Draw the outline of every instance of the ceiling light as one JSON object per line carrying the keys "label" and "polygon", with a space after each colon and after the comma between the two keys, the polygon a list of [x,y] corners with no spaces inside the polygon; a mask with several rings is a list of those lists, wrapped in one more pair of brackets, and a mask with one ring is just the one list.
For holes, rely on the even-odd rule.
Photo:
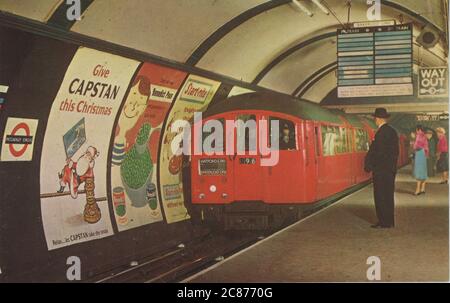
{"label": "ceiling light", "polygon": [[322,10],[325,14],[329,15],[330,12],[329,11],[321,2],[320,0],[312,0],[312,2]]}
{"label": "ceiling light", "polygon": [[297,0],[292,0],[292,3],[301,10],[305,13],[310,17],[314,16],[313,15],[313,13],[303,4]]}

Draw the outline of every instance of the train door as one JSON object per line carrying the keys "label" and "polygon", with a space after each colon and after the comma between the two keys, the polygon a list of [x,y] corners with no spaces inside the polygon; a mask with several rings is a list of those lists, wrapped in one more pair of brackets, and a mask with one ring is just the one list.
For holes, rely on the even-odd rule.
{"label": "train door", "polygon": [[347,141],[348,151],[350,155],[350,185],[353,185],[357,183],[358,168],[358,164],[359,160],[358,157],[355,152],[354,146],[355,128],[351,127],[350,126],[347,130]]}
{"label": "train door", "polygon": [[[266,182],[266,187],[265,191],[266,195],[266,201],[283,203],[292,202],[298,202],[302,195],[298,193],[305,188],[304,180],[300,179],[301,165],[301,148],[299,140],[301,130],[300,125],[291,120],[275,116],[269,116],[267,121],[269,126],[269,141],[273,143],[277,136],[279,142],[278,151],[278,162],[274,165],[264,167]],[[273,121],[278,121],[279,127],[278,133],[270,127]],[[271,145],[271,154],[275,151],[276,147]]]}
{"label": "train door", "polygon": [[[260,158],[258,146],[259,142],[258,135],[259,129],[257,116],[254,114],[240,114],[235,117],[236,123],[244,123],[242,127],[236,127],[235,152],[234,156],[228,155],[229,159],[231,159],[234,172],[234,194],[235,200],[245,200],[250,201],[263,200],[263,195],[264,193],[261,187],[263,181],[263,177],[261,171]],[[236,122],[240,120],[243,122]]]}
{"label": "train door", "polygon": [[339,191],[339,187],[342,183],[341,179],[345,172],[342,166],[341,167],[342,159],[340,152],[341,146],[339,138],[339,127],[335,125],[323,124],[320,124],[321,150],[321,154],[318,160],[317,196],[319,200],[329,196],[338,191]]}
{"label": "train door", "polygon": [[320,154],[320,146],[319,127],[318,123],[311,121],[304,121],[305,130],[304,141],[305,142],[304,147],[305,152],[304,155],[305,179],[307,183],[306,190],[306,200],[311,201],[317,200],[317,188],[318,166],[318,162]]}

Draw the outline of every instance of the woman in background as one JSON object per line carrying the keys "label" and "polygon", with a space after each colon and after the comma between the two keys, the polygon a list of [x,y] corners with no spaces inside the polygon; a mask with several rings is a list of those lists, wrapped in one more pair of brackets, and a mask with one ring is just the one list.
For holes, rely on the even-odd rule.
{"label": "woman in background", "polygon": [[414,145],[416,137],[416,135],[414,131],[411,131],[410,136],[410,138],[409,143],[410,141],[409,147],[409,151],[408,149],[410,160],[411,158],[411,174],[413,178],[414,176],[414,156],[415,154],[414,149]]}
{"label": "woman in background", "polygon": [[437,146],[437,155],[438,159],[436,167],[436,171],[439,173],[442,173],[442,182],[439,183],[442,184],[448,184],[448,146],[444,128],[439,127],[436,130],[439,140]]}
{"label": "woman in background", "polygon": [[423,128],[421,125],[417,125],[416,130],[416,137],[414,145],[415,155],[414,172],[414,176],[417,181],[416,191],[415,191],[414,195],[419,195],[425,193],[426,179],[428,178],[427,171],[427,159],[429,151],[428,146],[428,141]]}
{"label": "woman in background", "polygon": [[427,129],[426,134],[426,135],[428,142],[429,151],[429,155],[427,159],[427,163],[428,177],[434,177],[435,175],[436,159],[437,161],[436,154],[437,140],[434,138],[436,137],[431,129]]}

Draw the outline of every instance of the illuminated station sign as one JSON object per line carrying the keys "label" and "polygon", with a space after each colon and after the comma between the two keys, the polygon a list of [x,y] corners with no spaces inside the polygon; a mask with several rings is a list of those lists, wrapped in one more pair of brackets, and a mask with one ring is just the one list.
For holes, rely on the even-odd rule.
{"label": "illuminated station sign", "polygon": [[413,95],[412,40],[412,25],[408,24],[397,25],[361,27],[346,29],[337,29],[337,56],[338,68],[337,77],[339,98]]}

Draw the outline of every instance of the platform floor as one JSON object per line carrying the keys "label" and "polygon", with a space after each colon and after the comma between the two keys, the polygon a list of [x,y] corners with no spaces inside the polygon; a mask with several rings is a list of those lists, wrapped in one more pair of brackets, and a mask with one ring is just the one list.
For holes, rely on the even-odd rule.
{"label": "platform floor", "polygon": [[241,252],[186,280],[185,282],[319,282],[368,281],[366,273],[369,266],[366,262],[369,256],[378,256],[381,261],[381,281],[449,281],[449,201],[448,186],[439,184],[438,178],[431,178],[425,195],[413,196],[415,184],[410,172],[411,167],[406,167],[399,171],[396,181],[396,227],[392,229],[373,229],[369,226],[376,221],[372,192],[372,184],[313,215]]}

